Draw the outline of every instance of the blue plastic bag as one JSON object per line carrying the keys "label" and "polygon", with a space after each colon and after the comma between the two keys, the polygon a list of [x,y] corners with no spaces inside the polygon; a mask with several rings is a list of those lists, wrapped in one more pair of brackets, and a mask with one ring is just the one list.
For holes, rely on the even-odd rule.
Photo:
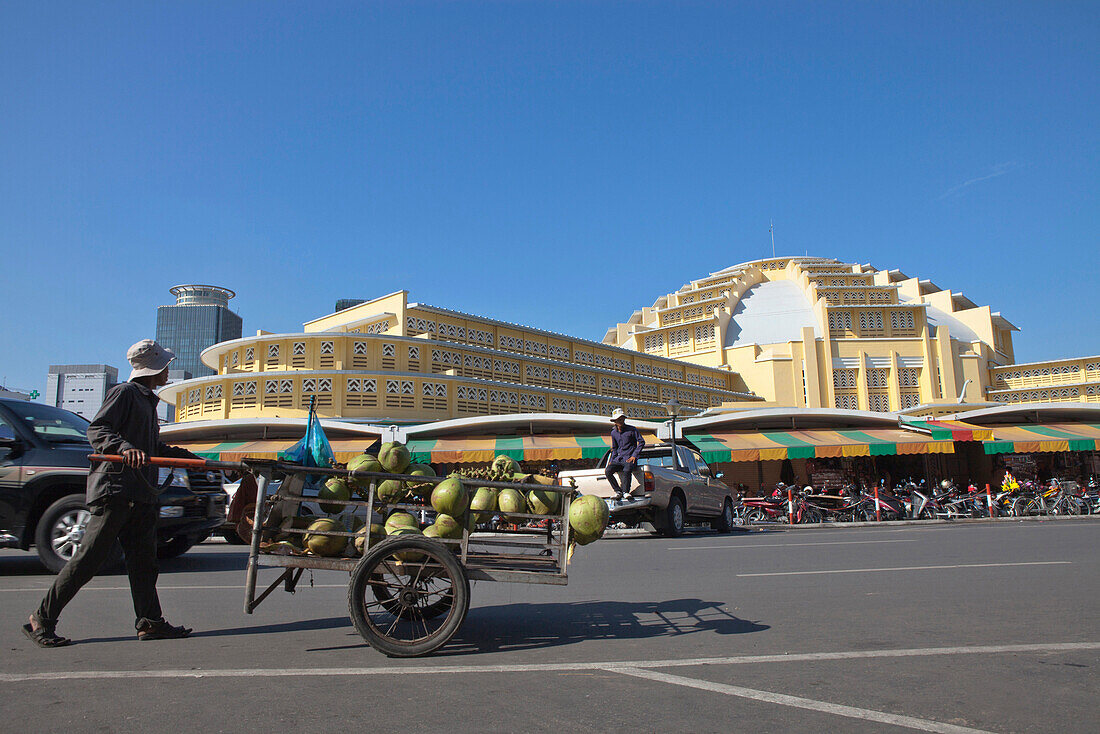
{"label": "blue plastic bag", "polygon": [[280,460],[305,466],[330,468],[336,464],[334,453],[314,409],[315,398],[311,400],[305,435],[301,440],[285,451],[279,454]]}

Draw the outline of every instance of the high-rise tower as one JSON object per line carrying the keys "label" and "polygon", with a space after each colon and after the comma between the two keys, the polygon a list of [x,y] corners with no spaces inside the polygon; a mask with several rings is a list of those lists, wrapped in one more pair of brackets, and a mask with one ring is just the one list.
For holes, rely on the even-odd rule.
{"label": "high-rise tower", "polygon": [[177,358],[172,365],[172,369],[188,371],[195,377],[213,375],[215,371],[201,363],[200,354],[205,348],[220,342],[240,338],[242,334],[242,318],[228,308],[228,300],[236,296],[232,290],[216,286],[195,284],[173,286],[170,291],[176,298],[176,305],[158,306],[156,337],[158,342],[174,352]]}

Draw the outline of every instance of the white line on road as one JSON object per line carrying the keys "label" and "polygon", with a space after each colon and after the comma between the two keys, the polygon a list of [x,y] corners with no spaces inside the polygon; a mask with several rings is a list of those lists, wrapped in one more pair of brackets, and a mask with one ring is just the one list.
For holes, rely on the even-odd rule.
{"label": "white line on road", "polygon": [[[213,590],[222,589],[243,590],[243,585],[237,584],[235,585],[196,585],[192,586],[184,585],[165,586],[157,585],[157,591],[186,590]],[[130,591],[130,586],[86,586],[81,588],[81,592],[88,591]],[[0,588],[0,592],[31,592],[44,593],[51,587],[20,587],[18,588]],[[347,583],[343,584],[312,584],[309,588],[347,588]]]}
{"label": "white line on road", "polygon": [[810,575],[831,574],[885,572],[952,569],[1033,566],[1058,565],[1072,565],[1072,561],[1050,561],[1046,562],[1018,562],[967,564],[933,565],[902,567],[870,568],[799,571],[779,572],[766,572],[737,574],[737,577],[764,577]]}
{"label": "white line on road", "polygon": [[845,541],[832,541],[809,543],[778,543],[745,545],[747,544],[676,547],[677,546],[668,547],[667,550],[675,551],[741,548],[746,549],[780,547],[813,546],[845,545],[854,544],[906,543],[919,542],[915,539],[891,539],[889,540]]}
{"label": "white line on road", "polygon": [[152,678],[206,678],[327,676],[332,677],[350,676],[452,674],[484,674],[538,672],[569,672],[583,670],[615,671],[620,668],[653,669],[659,668],[841,660],[975,654],[1021,653],[1044,654],[1088,650],[1100,650],[1100,642],[1073,642],[1067,643],[1021,644],[851,651],[653,660],[500,665],[436,666],[397,666],[366,668],[187,669],[171,670],[62,671],[35,673],[0,673],[0,684],[39,681]]}
{"label": "white line on road", "polygon": [[935,721],[832,703],[782,694],[701,680],[638,668],[620,667],[611,671],[639,678],[770,703],[879,723],[944,734],[973,734],[985,731]]}

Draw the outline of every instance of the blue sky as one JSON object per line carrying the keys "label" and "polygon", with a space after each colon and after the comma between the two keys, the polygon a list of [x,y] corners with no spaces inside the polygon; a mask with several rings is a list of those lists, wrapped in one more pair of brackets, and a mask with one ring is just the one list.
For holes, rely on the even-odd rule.
{"label": "blue sky", "polygon": [[235,289],[246,332],[297,330],[303,321],[328,313],[339,297],[372,297],[405,287],[415,300],[596,339],[611,325],[683,283],[731,264],[769,255],[768,219],[775,219],[777,253],[827,256],[904,270],[992,306],[1021,328],[1015,345],[1019,361],[1100,353],[1098,255],[1100,4],[1084,2],[770,3],[366,3],[6,3],[0,10],[0,293],[0,376],[12,387],[43,389],[50,363],[107,362],[123,370],[125,347],[155,331],[155,306],[172,302],[167,288],[180,282],[209,282]]}

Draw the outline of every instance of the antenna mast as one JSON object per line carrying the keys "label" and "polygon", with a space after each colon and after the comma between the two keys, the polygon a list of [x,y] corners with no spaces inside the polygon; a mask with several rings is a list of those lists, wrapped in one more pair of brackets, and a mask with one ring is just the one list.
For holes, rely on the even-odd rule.
{"label": "antenna mast", "polygon": [[774,229],[774,220],[770,220],[769,232],[771,236],[772,254],[773,260],[775,257]]}

